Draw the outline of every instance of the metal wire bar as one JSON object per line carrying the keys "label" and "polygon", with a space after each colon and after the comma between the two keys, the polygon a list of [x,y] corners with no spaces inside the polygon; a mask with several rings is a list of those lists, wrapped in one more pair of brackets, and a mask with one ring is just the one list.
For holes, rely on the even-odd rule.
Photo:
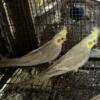
{"label": "metal wire bar", "polygon": [[[53,37],[54,33],[55,35],[58,29],[65,24],[68,28],[68,32],[69,32],[68,36],[68,40],[64,45],[61,55],[65,53],[82,39],[89,34],[92,27],[96,25],[100,26],[100,21],[98,21],[100,13],[100,5],[96,2],[88,0],[63,0],[63,3],[62,0],[43,0],[43,6],[39,3],[38,7],[37,4],[36,4],[38,0],[28,1],[30,0],[25,0],[27,3],[24,2],[24,0],[18,1],[20,0],[15,0],[16,6],[15,5],[11,8],[18,12],[16,17],[14,13],[13,18],[16,23],[15,22],[9,25],[18,27],[18,29],[22,35],[18,34],[22,37],[23,33],[27,38],[22,41],[26,43],[23,45],[25,46],[27,44],[28,47],[33,47],[34,45],[32,41],[34,37],[30,34],[28,33],[31,33],[30,23],[32,22],[33,27],[34,29],[32,33],[35,33],[36,36],[40,42],[39,44],[37,43],[38,46],[43,44]],[[35,97],[41,100],[47,100],[51,98],[51,100],[63,99],[66,100],[66,98],[69,100],[89,100],[89,98],[98,93],[100,93],[100,85],[99,87],[100,81],[99,83],[100,75],[100,71],[99,73],[100,67],[99,68],[100,62],[100,58],[97,58],[97,57],[99,53],[94,53],[94,51],[92,55],[91,53],[91,57],[85,66],[82,67],[77,73],[75,72],[71,72],[61,76],[55,77],[50,82],[46,82],[46,84],[39,82],[36,84],[32,84],[34,85],[29,87],[31,88],[25,88],[19,91],[21,92],[19,93],[24,92],[28,95],[27,91],[32,92],[31,96]],[[73,9],[73,6],[77,7],[82,7],[84,10],[84,15],[81,19],[77,20],[71,18],[70,14],[71,10],[70,11],[71,6]],[[56,16],[58,17],[60,16],[61,21],[55,22],[55,19],[54,19],[56,10],[57,12],[58,10],[61,15],[61,17],[58,13]],[[22,72],[17,78],[19,77],[22,79],[28,78],[28,75],[27,75]],[[98,50],[100,47],[100,38],[97,46]],[[29,4],[30,14],[28,10],[27,12],[27,7],[24,5],[28,6]],[[74,15],[76,16],[80,16],[80,12]],[[10,18],[13,15],[9,14]],[[36,76],[36,73],[31,74]],[[20,21],[23,19],[25,22]],[[20,16],[22,18],[19,18],[19,14]],[[24,41],[28,41],[28,43],[27,43]],[[23,52],[25,48],[21,51]],[[11,4],[14,1],[12,0]],[[7,91],[7,95],[9,94]],[[31,16],[30,18],[28,17]],[[31,17],[31,22],[30,20]],[[54,21],[53,23],[52,20]]]}

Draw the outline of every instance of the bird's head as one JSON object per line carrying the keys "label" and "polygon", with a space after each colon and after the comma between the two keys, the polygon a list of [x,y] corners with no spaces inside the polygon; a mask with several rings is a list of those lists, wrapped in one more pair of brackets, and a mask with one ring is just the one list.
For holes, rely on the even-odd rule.
{"label": "bird's head", "polygon": [[67,33],[67,28],[64,26],[62,30],[57,34],[55,36],[53,39],[54,44],[58,45],[62,45],[66,40],[66,36],[68,32]]}
{"label": "bird's head", "polygon": [[96,45],[98,41],[99,33],[100,33],[98,28],[96,27],[94,27],[91,32],[91,33],[86,39],[86,46],[91,49],[94,45]]}

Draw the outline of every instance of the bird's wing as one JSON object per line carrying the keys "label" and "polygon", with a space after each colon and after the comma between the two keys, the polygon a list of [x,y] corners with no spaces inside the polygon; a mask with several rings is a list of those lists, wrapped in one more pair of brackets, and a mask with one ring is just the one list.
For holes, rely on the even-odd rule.
{"label": "bird's wing", "polygon": [[52,40],[49,41],[40,47],[36,49],[31,51],[24,56],[25,57],[36,54],[37,52],[41,51],[49,46]]}
{"label": "bird's wing", "polygon": [[80,51],[76,52],[76,51],[72,52],[71,54],[71,52],[66,55],[63,56],[59,59],[51,66],[48,68],[43,72],[44,76],[46,75],[49,76],[53,76],[61,74],[68,72],[72,70],[76,70],[84,64],[88,58],[88,56],[84,53]]}

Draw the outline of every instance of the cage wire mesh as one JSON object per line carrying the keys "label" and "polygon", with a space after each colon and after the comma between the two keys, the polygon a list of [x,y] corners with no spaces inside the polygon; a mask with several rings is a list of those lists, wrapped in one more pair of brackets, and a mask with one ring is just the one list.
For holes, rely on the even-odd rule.
{"label": "cage wire mesh", "polygon": [[[33,49],[37,48],[42,45],[48,41],[60,30],[62,26],[66,25],[67,28],[68,26],[68,38],[67,42],[64,43],[62,51],[60,56],[66,53],[67,51],[81,40],[90,33],[92,27],[95,26],[100,26],[99,15],[100,17],[100,3],[95,0],[41,0],[1,0],[0,3],[1,9],[0,20],[1,18],[1,14],[3,19],[0,23],[0,30],[1,28],[0,36],[4,37],[5,43],[8,45],[3,45],[5,47],[0,47],[2,48],[6,48],[8,55],[6,54],[8,57],[12,57],[21,56],[25,54]],[[17,89],[14,91],[7,90],[8,87],[9,89],[9,84],[5,84],[8,83],[15,83],[19,82],[23,80],[30,79],[30,77],[37,75],[40,71],[45,69],[47,67],[51,65],[49,64],[43,64],[35,67],[12,69],[14,70],[8,69],[0,69],[0,74],[3,78],[3,83],[0,79],[1,89],[0,94],[2,100],[88,100],[95,95],[99,94],[100,92],[100,59],[96,59],[91,58],[77,73],[75,72],[70,72],[64,75],[58,76],[44,82],[35,82],[34,80],[34,84],[29,84],[29,88]],[[100,50],[100,41],[99,41],[97,46],[95,47]],[[0,49],[0,53],[3,54],[4,50]],[[4,44],[2,40],[0,46]],[[1,27],[2,22],[4,25]],[[10,51],[8,50],[12,50],[12,52]]]}

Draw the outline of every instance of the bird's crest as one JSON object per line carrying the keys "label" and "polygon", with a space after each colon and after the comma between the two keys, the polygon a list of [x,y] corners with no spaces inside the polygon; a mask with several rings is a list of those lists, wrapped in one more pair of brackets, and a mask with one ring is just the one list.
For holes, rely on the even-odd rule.
{"label": "bird's crest", "polygon": [[64,26],[63,28],[58,34],[62,35],[66,37],[66,36],[68,32],[67,31],[67,27]]}
{"label": "bird's crest", "polygon": [[96,27],[94,27],[91,32],[91,34],[95,37],[93,38],[97,38],[100,33],[99,29]]}

